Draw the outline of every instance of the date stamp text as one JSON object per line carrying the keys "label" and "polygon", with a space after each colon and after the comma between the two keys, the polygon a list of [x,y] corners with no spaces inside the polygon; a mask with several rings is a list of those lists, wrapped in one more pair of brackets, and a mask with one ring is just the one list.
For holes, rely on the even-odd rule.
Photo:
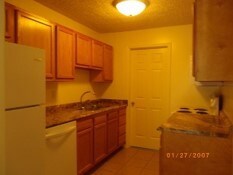
{"label": "date stamp text", "polygon": [[176,152],[178,153],[172,152],[167,152],[166,154],[166,158],[171,159],[202,159],[209,158],[210,153],[206,152],[188,152],[190,153],[186,152]]}

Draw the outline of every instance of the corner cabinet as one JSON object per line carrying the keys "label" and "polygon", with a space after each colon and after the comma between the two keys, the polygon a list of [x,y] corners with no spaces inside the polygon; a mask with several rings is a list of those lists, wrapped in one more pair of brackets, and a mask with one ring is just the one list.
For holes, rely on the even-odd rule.
{"label": "corner cabinet", "polygon": [[197,81],[233,81],[233,43],[233,33],[232,35],[233,23],[232,21],[233,17],[233,13],[232,9],[233,5],[233,0],[196,0],[194,7],[194,74]]}
{"label": "corner cabinet", "polygon": [[113,79],[113,47],[109,45],[104,44],[103,65],[103,70],[92,70],[90,76],[92,78],[90,78],[92,82],[111,82]]}
{"label": "corner cabinet", "polygon": [[55,77],[55,71],[54,67],[55,63],[54,34],[54,24],[50,23],[50,22],[20,11],[17,11],[17,31],[16,42],[20,44],[26,45],[39,48],[45,50],[46,62],[46,78],[49,79],[54,79]]}
{"label": "corner cabinet", "polygon": [[74,70],[75,52],[75,32],[69,29],[62,26],[56,26],[56,78],[59,79],[73,79],[74,77]]}
{"label": "corner cabinet", "polygon": [[118,147],[118,111],[111,111],[113,112],[109,112],[107,118],[107,149],[109,154],[116,150]]}
{"label": "corner cabinet", "polygon": [[126,107],[119,109],[119,130],[118,134],[119,138],[118,142],[119,146],[123,146],[126,142]]}

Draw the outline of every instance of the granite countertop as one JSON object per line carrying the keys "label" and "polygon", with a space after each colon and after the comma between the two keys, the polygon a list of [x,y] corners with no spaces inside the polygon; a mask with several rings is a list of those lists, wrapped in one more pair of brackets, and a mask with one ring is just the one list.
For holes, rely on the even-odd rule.
{"label": "granite countertop", "polygon": [[222,137],[227,137],[231,135],[232,129],[232,124],[225,114],[222,111],[219,116],[215,116],[207,114],[203,115],[199,114],[192,114],[176,112],[171,115],[171,116],[168,120],[168,121],[158,128],[158,130],[167,131],[177,132],[190,134],[201,135],[211,136]]}
{"label": "granite countertop", "polygon": [[[108,111],[121,108],[123,107],[127,107],[127,100],[123,100],[103,99],[97,99],[99,100],[94,100],[86,102],[83,104],[78,103],[80,102],[75,103],[65,104],[53,106],[50,106],[46,107],[46,128],[47,128],[65,123],[72,121],[77,120],[97,114]],[[80,108],[84,105],[87,110],[83,110]]]}

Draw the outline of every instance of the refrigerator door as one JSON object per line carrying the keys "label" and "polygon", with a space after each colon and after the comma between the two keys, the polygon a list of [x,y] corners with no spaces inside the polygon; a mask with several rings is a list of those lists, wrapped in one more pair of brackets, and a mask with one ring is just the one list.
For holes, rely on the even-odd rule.
{"label": "refrigerator door", "polygon": [[10,109],[14,108],[31,106],[39,104],[43,104],[45,101],[45,55],[43,50],[26,46],[5,42],[5,55],[6,73],[5,71],[6,79],[6,109]]}
{"label": "refrigerator door", "polygon": [[45,133],[45,106],[39,106],[35,107],[14,110],[6,111],[6,175],[44,175],[44,166],[45,158],[44,160],[45,145],[45,141],[44,137]]}

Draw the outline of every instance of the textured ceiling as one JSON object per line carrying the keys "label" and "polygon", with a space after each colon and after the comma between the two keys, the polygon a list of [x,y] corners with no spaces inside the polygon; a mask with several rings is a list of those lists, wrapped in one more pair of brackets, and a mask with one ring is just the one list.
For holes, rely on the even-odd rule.
{"label": "textured ceiling", "polygon": [[188,24],[192,24],[192,8],[194,0],[149,0],[150,4],[143,13],[137,16],[131,17],[127,17],[119,13],[112,4],[113,0],[34,0],[66,16],[96,31],[101,33],[125,31],[142,29],[167,26]]}

